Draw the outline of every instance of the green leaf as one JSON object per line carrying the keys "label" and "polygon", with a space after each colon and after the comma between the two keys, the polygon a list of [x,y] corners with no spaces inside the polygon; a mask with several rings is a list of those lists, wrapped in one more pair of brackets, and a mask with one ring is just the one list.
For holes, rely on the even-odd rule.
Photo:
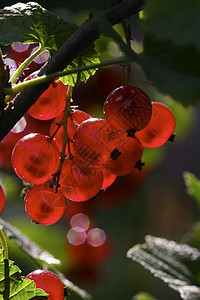
{"label": "green leaf", "polygon": [[16,300],[22,300],[20,299],[27,300],[32,299],[39,300],[39,299],[43,300],[48,299],[48,294],[42,290],[40,289],[36,289],[36,285],[35,285],[34,281],[27,279],[23,279],[25,278],[21,277],[20,280],[11,280],[10,283],[10,295],[9,299]]}
{"label": "green leaf", "polygon": [[28,300],[33,298],[36,299],[44,299],[44,300],[48,298],[48,294],[42,290],[40,289],[36,289],[36,286],[33,280],[23,278],[21,275],[21,270],[16,266],[15,266],[13,261],[5,259],[4,258],[2,249],[0,249],[0,300],[5,291],[6,291],[8,296],[8,290],[9,292],[9,299],[16,300],[21,300],[19,299]]}
{"label": "green leaf", "polygon": [[142,293],[138,293],[138,294],[134,296],[132,300],[156,300],[156,299],[152,297],[152,296],[147,293],[140,292]]}
{"label": "green leaf", "polygon": [[11,6],[7,6],[0,10],[0,43],[5,44],[11,43],[15,41],[20,41],[26,43],[41,43],[44,48],[49,49],[52,53],[56,51],[71,35],[77,28],[77,26],[73,24],[68,23],[61,18],[57,16],[45,9],[35,2],[21,3],[20,2]]}
{"label": "green leaf", "polygon": [[169,285],[173,289],[179,292],[182,299],[187,300],[195,300],[200,299],[200,289],[199,284],[194,275],[191,271],[189,265],[190,263],[194,264],[199,263],[200,259],[200,253],[198,249],[189,246],[185,244],[179,244],[175,242],[164,239],[151,236],[146,236],[145,240],[145,244],[139,244],[135,246],[128,251],[127,256],[133,260],[138,262],[145,268],[151,272],[154,276],[159,278]]}
{"label": "green leaf", "polygon": [[155,85],[160,92],[170,95],[173,99],[178,100],[185,105],[191,104],[196,102],[200,100],[200,58],[199,60],[200,54],[195,48],[187,46],[183,47],[177,47],[173,44],[166,40],[164,41],[157,39],[150,35],[146,35],[144,39],[144,49],[143,53],[138,56],[138,61],[141,66],[146,74],[148,79]]}
{"label": "green leaf", "polygon": [[196,46],[200,49],[200,41],[199,37],[200,27],[200,2],[195,0],[175,0],[151,0],[146,2],[146,6],[143,13],[145,17],[144,27],[145,25],[145,31],[153,34],[161,39],[168,39],[173,40],[173,42],[180,46],[184,45],[189,44]]}
{"label": "green leaf", "polygon": [[[89,66],[95,64],[100,63],[100,61],[98,57],[99,56],[95,49],[94,48],[94,44],[91,44],[90,46],[79,54],[77,58],[72,61],[73,62],[64,69],[66,70],[70,70],[77,67],[85,66]],[[60,78],[63,83],[65,84],[69,84],[73,86],[76,85],[77,87],[80,83],[80,81],[85,82],[90,78],[90,76],[94,75],[97,69],[90,69],[90,70],[79,72],[81,73],[76,73],[62,77]]]}
{"label": "green leaf", "polygon": [[186,190],[189,195],[193,196],[193,197],[196,201],[199,207],[200,207],[200,180],[193,174],[189,172],[184,172],[183,175],[184,181],[187,189]]}
{"label": "green leaf", "polygon": [[[15,41],[20,41],[24,43],[41,43],[43,49],[47,49],[50,51],[51,55],[57,51],[71,35],[75,32],[78,27],[74,24],[69,23],[45,9],[35,2],[30,2],[26,3],[18,3],[0,10],[0,43],[5,44],[11,43]],[[69,70],[75,67],[86,66],[100,62],[98,53],[94,50],[94,44],[91,44],[90,46],[79,54],[65,70]],[[92,74],[93,76],[97,69],[94,69],[82,72],[78,74],[69,75],[62,78],[64,84],[78,85],[81,81],[86,82]]]}
{"label": "green leaf", "polygon": [[55,258],[48,252],[43,250],[20,231],[16,228],[7,222],[0,218],[0,225],[2,225],[3,230],[7,236],[17,244],[21,249],[23,251],[33,258],[37,260],[41,263],[50,264],[60,264],[60,260],[59,260]]}

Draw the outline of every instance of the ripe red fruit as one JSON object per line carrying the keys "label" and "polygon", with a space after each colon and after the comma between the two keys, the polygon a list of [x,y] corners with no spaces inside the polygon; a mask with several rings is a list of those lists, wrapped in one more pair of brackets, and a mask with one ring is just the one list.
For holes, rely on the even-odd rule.
{"label": "ripe red fruit", "polygon": [[17,174],[21,179],[30,183],[35,184],[43,183],[49,180],[52,174],[56,172],[59,164],[59,150],[56,144],[50,140],[48,136],[43,135],[35,133],[36,134],[30,134],[25,136],[18,141],[15,146],[12,153],[12,162],[13,168]]}
{"label": "ripe red fruit", "polygon": [[176,123],[176,121],[172,111],[165,105],[161,103],[156,102],[152,102],[152,115],[150,121],[144,129],[135,133],[136,136],[140,141],[144,147],[153,148],[158,147],[166,143],[173,133],[175,129]]}
{"label": "ripe red fruit", "polygon": [[50,225],[55,223],[63,216],[65,209],[65,198],[61,192],[58,190],[56,193],[56,189],[52,187],[47,183],[43,183],[45,184],[41,184],[33,186],[27,193],[25,197],[25,208],[27,213],[30,217],[31,219],[37,223],[45,225]]}
{"label": "ripe red fruit", "polygon": [[5,206],[5,202],[6,198],[5,200],[5,194],[3,189],[1,185],[0,186],[0,214],[1,214]]}
{"label": "ripe red fruit", "polygon": [[86,164],[86,165],[82,164],[74,159],[72,160],[68,158],[64,162],[59,182],[60,184],[60,189],[63,194],[69,199],[73,201],[80,202],[88,200],[94,197],[100,191],[103,181],[103,174],[101,168],[94,168],[91,166]]}
{"label": "ripe red fruit", "polygon": [[143,152],[143,148],[140,142],[137,138],[127,137],[125,133],[122,133],[117,145],[116,149],[120,154],[117,159],[113,159],[113,157],[111,154],[109,161],[104,165],[106,169],[107,169],[117,176],[121,176],[129,174],[134,168],[137,162],[141,159]]}
{"label": "ripe red fruit", "polygon": [[64,300],[64,288],[62,282],[58,276],[54,273],[50,271],[46,270],[35,270],[27,275],[26,278],[34,281],[36,285],[36,288],[40,288],[44,290],[45,292],[49,294],[48,299],[49,300]]}
{"label": "ripe red fruit", "polygon": [[101,189],[103,190],[107,188],[111,185],[112,185],[115,180],[116,180],[117,176],[111,172],[107,169],[103,167],[102,169],[103,173],[103,183]]}
{"label": "ripe red fruit", "polygon": [[147,94],[143,91],[137,87],[131,86],[121,86],[110,93],[107,98],[104,104],[104,113],[105,119],[113,125],[116,129],[123,131],[137,131],[143,129],[148,123],[151,117],[152,110],[151,101]]}
{"label": "ripe red fruit", "polygon": [[59,80],[55,80],[49,87],[38,99],[31,107],[28,111],[28,114],[37,119],[42,120],[47,120],[55,118],[58,115],[64,110],[65,106],[65,100],[67,96],[67,89],[65,85]]}
{"label": "ripe red fruit", "polygon": [[102,165],[108,161],[111,153],[115,148],[113,145],[118,136],[119,132],[109,123],[106,120],[98,118],[90,118],[79,125],[74,135],[73,143],[75,155],[84,161],[96,167]]}

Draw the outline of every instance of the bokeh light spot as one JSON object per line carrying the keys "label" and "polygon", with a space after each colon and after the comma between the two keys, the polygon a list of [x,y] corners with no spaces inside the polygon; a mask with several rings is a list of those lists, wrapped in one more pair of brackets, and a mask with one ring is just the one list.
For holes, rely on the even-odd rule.
{"label": "bokeh light spot", "polygon": [[79,214],[75,214],[72,218],[71,217],[70,224],[72,228],[75,227],[79,227],[85,230],[87,230],[90,224],[90,220],[89,220],[88,216],[82,213],[77,213]]}
{"label": "bokeh light spot", "polygon": [[76,246],[79,245],[83,244],[86,239],[86,233],[84,229],[79,227],[74,227],[70,229],[67,235],[67,236],[69,243],[70,243]]}
{"label": "bokeh light spot", "polygon": [[93,228],[95,229],[91,229],[88,233],[87,236],[88,243],[94,247],[98,247],[104,244],[105,240],[106,240],[106,236],[105,232],[101,229],[97,228]]}

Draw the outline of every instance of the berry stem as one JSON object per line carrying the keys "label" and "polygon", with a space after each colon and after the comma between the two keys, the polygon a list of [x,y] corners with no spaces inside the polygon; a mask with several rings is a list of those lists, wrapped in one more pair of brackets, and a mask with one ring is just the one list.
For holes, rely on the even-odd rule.
{"label": "berry stem", "polygon": [[39,44],[39,46],[37,50],[25,60],[24,61],[18,68],[12,76],[10,80],[11,84],[15,84],[17,81],[19,77],[25,69],[32,61],[35,57],[36,57],[44,50],[41,44]]}
{"label": "berry stem", "polygon": [[[123,29],[125,37],[126,43],[131,49],[131,33],[130,26],[125,23],[125,21],[121,21],[121,25]],[[126,69],[126,74],[124,79],[122,80],[124,81],[123,84],[124,86],[128,85],[128,84],[130,77],[131,69],[131,65],[129,64],[127,64]]]}
{"label": "berry stem", "polygon": [[2,246],[4,257],[4,279],[5,277],[4,285],[3,298],[4,300],[8,300],[10,295],[10,286],[9,269],[9,262],[8,257],[9,259],[8,253],[8,249],[6,240],[2,229],[0,227],[0,238]]}
{"label": "berry stem", "polygon": [[51,141],[53,141],[54,138],[57,133],[62,126],[63,124],[62,120],[61,122],[57,123],[56,122],[57,128],[56,129],[52,134],[49,139]]}
{"label": "berry stem", "polygon": [[57,170],[53,177],[53,181],[55,180],[56,191],[59,187],[59,179],[62,169],[63,164],[66,158],[65,153],[65,149],[68,142],[69,157],[72,157],[72,154],[71,154],[69,145],[70,139],[68,135],[67,128],[67,119],[70,115],[71,113],[71,109],[70,104],[71,106],[72,95],[73,87],[70,85],[68,85],[67,91],[67,95],[65,108],[62,121],[60,123],[62,124],[63,128],[63,142],[62,149],[60,157],[60,162]]}
{"label": "berry stem", "polygon": [[64,71],[58,72],[51,74],[38,77],[31,80],[20,83],[7,88],[4,88],[3,91],[6,95],[12,95],[21,92],[27,88],[41,83],[53,80],[58,77],[60,77],[84,71],[92,69],[97,69],[102,67],[109,66],[117,64],[126,63],[129,61],[126,57],[121,57],[119,58],[102,62],[98,64],[95,64],[87,66],[79,67]]}

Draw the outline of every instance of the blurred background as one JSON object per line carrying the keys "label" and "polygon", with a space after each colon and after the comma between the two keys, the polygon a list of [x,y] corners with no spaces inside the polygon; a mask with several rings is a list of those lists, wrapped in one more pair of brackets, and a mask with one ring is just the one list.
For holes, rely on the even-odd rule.
{"label": "blurred background", "polygon": [[[23,187],[21,180],[16,176],[4,156],[6,148],[1,149],[0,143],[0,181],[6,193],[6,205],[1,217],[18,228],[45,249],[61,260],[62,264],[59,269],[69,279],[92,294],[95,300],[106,299],[133,299],[134,295],[141,291],[148,292],[157,299],[163,300],[168,299],[176,300],[180,299],[179,295],[149,273],[138,264],[125,257],[129,248],[138,243],[143,243],[145,235],[152,235],[174,240],[179,242],[190,229],[192,224],[200,218],[199,211],[194,201],[187,195],[183,177],[183,171],[190,171],[200,178],[199,163],[200,144],[198,140],[200,106],[190,107],[184,107],[169,97],[162,95],[150,84],[141,70],[137,65],[133,65],[131,71],[130,84],[139,86],[147,92],[152,101],[163,102],[172,109],[176,118],[176,136],[174,144],[169,142],[161,147],[154,149],[145,149],[142,161],[146,163],[142,171],[134,170],[130,175],[119,177],[106,191],[102,192],[93,199],[84,203],[67,203],[65,216],[57,223],[48,227],[32,223],[25,211],[23,198],[20,194]],[[87,83],[74,88],[73,95],[74,104],[94,117],[103,117],[103,104],[107,96],[112,90],[121,85],[122,66],[100,69]],[[109,5],[109,1],[69,1],[65,4],[60,0],[55,1],[37,1],[44,7],[69,21],[79,25],[85,20],[92,9],[106,9]],[[24,276],[37,267],[32,260],[13,243],[8,240],[10,257],[21,269]],[[110,40],[103,38],[95,43],[104,60],[116,57],[120,54],[116,45]],[[139,33],[137,19],[133,17],[135,43],[134,47],[140,51],[142,38]],[[50,122],[43,121],[43,123],[32,120],[34,129],[41,128],[45,134],[49,130]],[[15,3],[15,1],[1,1],[1,8]],[[79,299],[73,293],[69,299]],[[120,26],[116,26],[116,30],[120,32]]]}

